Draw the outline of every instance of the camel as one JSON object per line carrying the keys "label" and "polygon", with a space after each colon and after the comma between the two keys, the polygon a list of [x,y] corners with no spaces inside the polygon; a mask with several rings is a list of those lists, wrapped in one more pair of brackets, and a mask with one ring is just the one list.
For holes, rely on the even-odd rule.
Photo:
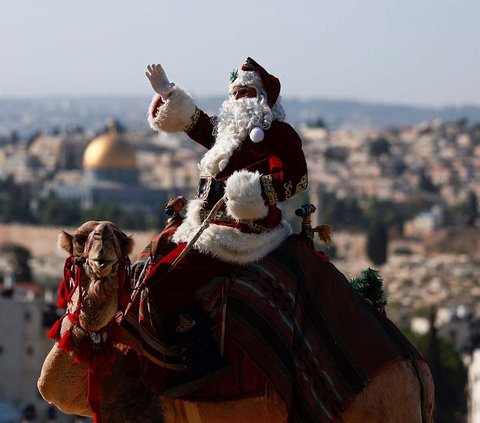
{"label": "camel", "polygon": [[[221,401],[169,399],[138,377],[140,361],[145,354],[137,344],[134,351],[126,338],[109,330],[118,321],[120,309],[126,305],[119,299],[128,269],[128,256],[131,252],[133,241],[111,222],[90,221],[82,225],[71,235],[63,231],[59,236],[59,244],[71,257],[71,266],[78,266],[75,276],[67,274],[67,307],[70,314],[62,319],[57,329],[59,336],[45,360],[38,382],[38,388],[44,399],[66,413],[94,417],[96,422],[169,422],[173,423],[226,422],[234,423],[259,422],[294,422],[288,411],[288,406],[267,378],[260,379],[263,386],[243,398]],[[311,421],[390,423],[427,423],[433,421],[434,387],[430,369],[423,360],[402,359],[379,369],[360,392],[348,401],[348,406],[329,419],[313,417]],[[114,347],[110,371],[104,369],[110,365],[107,361],[94,362],[105,357],[108,344]],[[79,352],[84,344],[92,346],[94,353],[83,360],[79,359]],[[92,368],[103,370],[100,378],[92,374]],[[98,393],[96,397],[91,380],[96,380]],[[61,344],[65,339],[68,332],[69,348]],[[225,340],[233,335],[226,331]]]}

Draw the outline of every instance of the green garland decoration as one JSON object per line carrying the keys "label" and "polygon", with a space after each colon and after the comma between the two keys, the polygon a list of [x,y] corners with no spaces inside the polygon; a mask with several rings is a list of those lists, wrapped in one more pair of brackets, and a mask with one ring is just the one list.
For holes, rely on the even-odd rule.
{"label": "green garland decoration", "polygon": [[232,83],[237,79],[238,75],[238,69],[233,69],[230,74],[230,82]]}
{"label": "green garland decoration", "polygon": [[350,279],[350,282],[353,288],[361,295],[372,302],[375,307],[380,308],[387,306],[387,298],[383,289],[383,279],[379,272],[379,271],[369,268],[363,271],[362,271],[360,275]]}

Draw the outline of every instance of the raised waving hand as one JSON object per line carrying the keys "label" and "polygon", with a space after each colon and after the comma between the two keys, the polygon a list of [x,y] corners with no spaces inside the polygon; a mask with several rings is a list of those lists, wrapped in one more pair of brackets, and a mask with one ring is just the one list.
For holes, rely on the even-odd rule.
{"label": "raised waving hand", "polygon": [[168,98],[170,93],[175,85],[174,83],[169,81],[167,76],[164,70],[160,64],[147,65],[147,69],[145,73],[154,91],[157,93],[165,100]]}

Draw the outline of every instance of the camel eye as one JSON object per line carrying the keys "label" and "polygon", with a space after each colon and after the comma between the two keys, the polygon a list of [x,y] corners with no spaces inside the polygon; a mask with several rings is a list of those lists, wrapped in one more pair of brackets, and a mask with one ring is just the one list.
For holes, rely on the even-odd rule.
{"label": "camel eye", "polygon": [[76,250],[83,250],[84,247],[87,239],[87,237],[83,236],[75,236],[73,240],[73,243]]}

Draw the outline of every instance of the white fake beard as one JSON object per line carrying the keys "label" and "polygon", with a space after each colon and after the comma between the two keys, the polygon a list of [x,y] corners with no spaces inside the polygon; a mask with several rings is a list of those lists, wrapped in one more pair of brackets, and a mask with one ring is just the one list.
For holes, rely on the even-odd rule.
{"label": "white fake beard", "polygon": [[237,100],[230,98],[223,102],[220,110],[214,130],[214,135],[216,135],[216,140],[213,146],[202,158],[200,164],[200,171],[202,175],[215,176],[225,168],[233,152],[237,149],[250,133],[253,128],[259,127],[265,130],[271,126],[273,118],[272,112],[265,98],[262,94],[259,98],[241,98]]}

